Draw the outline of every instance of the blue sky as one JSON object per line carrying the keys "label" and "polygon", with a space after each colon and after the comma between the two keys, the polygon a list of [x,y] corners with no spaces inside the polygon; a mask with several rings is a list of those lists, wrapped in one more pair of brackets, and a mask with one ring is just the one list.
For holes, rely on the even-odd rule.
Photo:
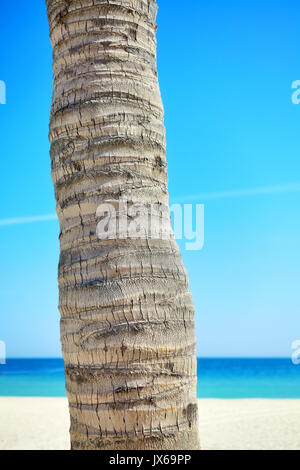
{"label": "blue sky", "polygon": [[[299,294],[300,240],[300,222],[299,218],[300,184],[299,141],[300,107],[291,103],[292,82],[300,78],[299,47],[300,6],[298,0],[281,1],[257,0],[184,0],[160,0],[158,20],[159,77],[166,113],[170,190],[171,202],[205,203],[205,247],[199,252],[187,252],[181,242],[182,253],[189,272],[196,308],[198,354],[205,356],[289,356],[291,341],[300,338],[300,298]],[[44,2],[39,0],[0,2],[0,80],[5,81],[7,89],[7,105],[0,105],[0,150],[1,154],[0,189],[0,235],[1,249],[0,291],[1,305],[0,339],[6,341],[8,357],[60,356],[58,301],[56,278],[58,255],[58,227],[55,219],[8,225],[2,221],[9,219],[50,215],[56,211],[50,172],[48,123],[51,95],[51,53]]]}

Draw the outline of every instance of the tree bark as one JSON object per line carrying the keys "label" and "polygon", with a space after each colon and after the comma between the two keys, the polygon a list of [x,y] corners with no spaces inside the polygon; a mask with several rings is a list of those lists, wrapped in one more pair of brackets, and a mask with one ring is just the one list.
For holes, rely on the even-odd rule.
{"label": "tree bark", "polygon": [[170,225],[163,110],[158,83],[156,60],[156,20],[157,6],[155,0],[46,0],[53,53],[53,96],[50,121],[51,166],[60,225],[60,258],[58,278],[60,295],[61,337],[71,421],[71,449],[169,449],[190,450],[199,448],[196,389],[196,364],[193,302],[189,291],[187,275],[174,237],[153,237],[146,233],[144,237],[100,239],[97,233],[99,205],[109,203],[118,209],[119,199],[126,199],[129,208],[138,203],[148,208],[154,204],[160,206],[160,221],[166,232],[170,233]]}

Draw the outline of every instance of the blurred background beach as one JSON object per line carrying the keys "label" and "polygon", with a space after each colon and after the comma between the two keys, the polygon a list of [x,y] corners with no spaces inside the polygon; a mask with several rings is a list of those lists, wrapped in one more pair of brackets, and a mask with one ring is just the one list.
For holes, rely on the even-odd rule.
{"label": "blurred background beach", "polygon": [[[198,359],[198,390],[201,445],[204,450],[273,450],[281,449],[300,450],[299,426],[300,414],[300,368],[294,366],[290,359],[214,359]],[[0,449],[69,449],[70,445],[68,436],[69,424],[68,406],[65,391],[64,372],[62,359],[12,359],[7,361],[7,365],[0,368]]]}

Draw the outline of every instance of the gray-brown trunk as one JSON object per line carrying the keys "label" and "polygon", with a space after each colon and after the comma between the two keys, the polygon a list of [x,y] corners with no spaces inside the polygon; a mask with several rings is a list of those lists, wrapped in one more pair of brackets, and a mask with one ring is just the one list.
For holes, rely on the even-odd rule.
{"label": "gray-brown trunk", "polygon": [[98,239],[99,205],[109,203],[118,209],[119,199],[126,199],[129,208],[138,203],[147,208],[154,204],[160,204],[162,225],[169,231],[169,217],[165,141],[162,105],[157,77],[156,56],[156,0],[47,0],[50,35],[53,48],[53,96],[50,124],[51,165],[61,231],[60,240],[59,288],[60,292],[61,336],[71,420],[71,441],[73,449],[199,449],[196,389],[196,365],[193,302],[189,291],[187,275],[174,237],[150,237]]}

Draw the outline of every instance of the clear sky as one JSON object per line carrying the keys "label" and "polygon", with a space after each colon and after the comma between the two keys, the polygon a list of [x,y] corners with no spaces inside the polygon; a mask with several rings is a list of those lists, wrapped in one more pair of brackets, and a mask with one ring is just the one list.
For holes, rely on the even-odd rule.
{"label": "clear sky", "polygon": [[[300,210],[300,166],[299,153],[300,105],[291,104],[292,82],[300,78],[299,44],[300,10],[299,0],[184,0],[160,0],[158,20],[159,77],[166,113],[170,190],[171,202],[205,203],[205,247],[199,252],[181,250],[189,272],[196,308],[198,354],[205,356],[290,356],[292,340],[300,339]],[[48,138],[48,121],[52,87],[51,54],[44,1],[39,0],[0,1],[0,79],[7,84],[7,105],[0,105],[0,151],[1,155],[0,186],[0,233],[1,255],[0,290],[0,340],[5,340],[9,357],[60,356],[58,301],[56,278],[58,258],[58,226],[54,218],[27,223],[7,223],[7,219],[45,216],[56,213],[51,179]]]}

